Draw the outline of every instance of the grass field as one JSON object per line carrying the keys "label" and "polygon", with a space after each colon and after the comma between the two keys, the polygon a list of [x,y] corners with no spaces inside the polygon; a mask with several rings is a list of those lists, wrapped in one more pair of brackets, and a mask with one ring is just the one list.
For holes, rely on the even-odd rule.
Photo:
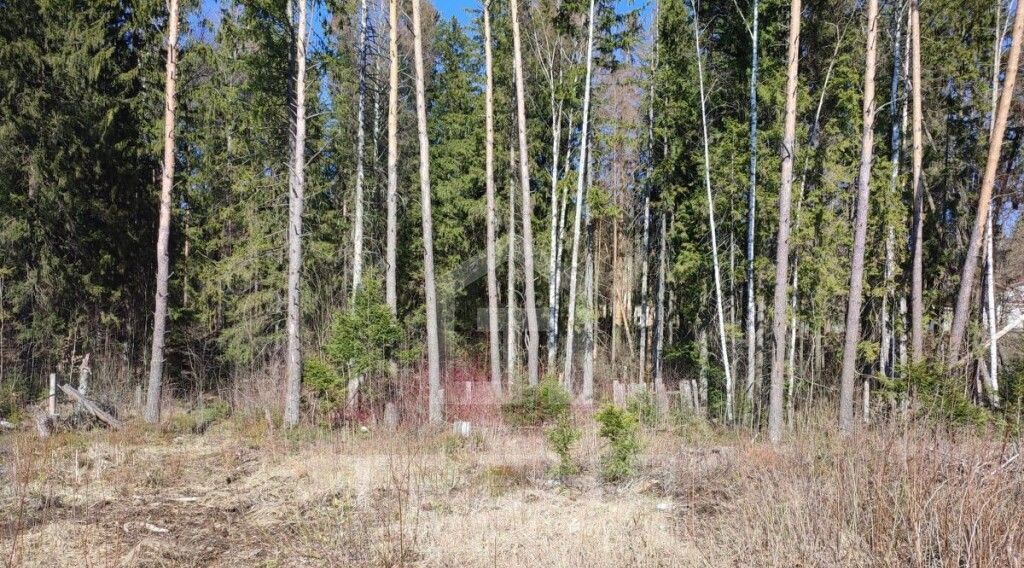
{"label": "grass field", "polygon": [[780,448],[699,422],[643,433],[643,451],[632,478],[617,484],[602,483],[598,474],[602,443],[588,418],[576,417],[584,432],[573,453],[583,469],[579,475],[558,482],[551,473],[556,461],[539,429],[477,428],[465,439],[446,432],[278,430],[264,418],[230,417],[197,434],[158,430],[131,423],[123,430],[62,433],[43,441],[27,430],[0,437],[0,559],[10,566],[621,566],[1021,566],[1024,549],[1024,459],[1018,458],[1019,442],[996,433],[941,432],[925,426],[880,426],[844,440],[829,434],[831,418],[823,413],[794,431]]}

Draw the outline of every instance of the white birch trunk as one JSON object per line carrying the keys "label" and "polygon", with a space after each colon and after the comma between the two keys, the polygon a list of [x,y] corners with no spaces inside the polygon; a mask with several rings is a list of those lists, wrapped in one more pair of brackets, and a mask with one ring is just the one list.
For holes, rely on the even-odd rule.
{"label": "white birch trunk", "polygon": [[507,248],[506,327],[506,372],[510,390],[515,379],[515,370],[517,363],[517,337],[518,333],[515,314],[516,306],[515,284],[516,228],[515,204],[516,196],[514,175],[515,151],[510,148],[509,165],[509,212],[507,234],[508,244]]}
{"label": "white birch trunk", "polygon": [[[581,400],[586,407],[592,405],[594,396],[595,335],[596,327],[594,253],[594,235],[593,220],[588,206],[585,211],[584,228],[586,232],[586,241],[584,283],[586,314],[583,337],[584,347],[584,355],[582,367],[582,377]],[[593,179],[593,162],[588,159],[589,163],[587,168],[588,188],[592,187]]]}
{"label": "white birch trunk", "polygon": [[388,112],[387,184],[386,205],[385,300],[393,315],[397,316],[397,219],[398,197],[398,94],[399,83],[398,30],[399,23],[398,0],[389,0],[389,89]]}
{"label": "white birch trunk", "polygon": [[589,139],[589,120],[594,33],[594,0],[590,0],[588,23],[588,35],[582,121],[578,166],[577,172],[576,204],[574,221],[572,251],[569,272],[570,276],[565,348],[565,358],[562,382],[566,389],[572,392],[572,368],[574,353],[574,340],[575,328],[577,275],[582,213],[584,201],[584,180]]}
{"label": "white birch trunk", "polygon": [[695,47],[698,67],[699,88],[702,123],[702,131],[704,166],[704,178],[708,208],[708,215],[710,231],[718,326],[722,361],[725,380],[726,402],[725,412],[727,421],[733,421],[733,385],[730,361],[727,343],[717,239],[717,230],[714,207],[714,198],[711,187],[708,131],[702,59],[700,45],[700,36],[698,14],[695,5],[693,11]]}
{"label": "white birch trunk", "polygon": [[559,150],[561,135],[561,104],[556,111],[555,98],[555,85],[552,81],[551,88],[551,104],[553,137],[552,150],[550,213],[550,242],[549,268],[547,351],[547,366],[548,372],[553,371],[557,355],[557,321],[559,294],[556,272],[558,268],[559,227],[558,206],[558,180]]}
{"label": "white birch trunk", "polygon": [[366,40],[368,15],[367,0],[360,0],[361,13],[360,18],[360,31],[358,47],[358,71],[356,177],[354,192],[353,237],[353,260],[351,297],[353,304],[358,289],[362,282],[364,238],[364,207],[363,198],[365,174],[364,170],[365,128],[364,124],[366,80],[367,50]]}
{"label": "white birch trunk", "polygon": [[759,63],[759,1],[754,0],[751,31],[752,47],[751,54],[752,58],[749,91],[750,126],[749,131],[749,174],[750,182],[748,198],[746,255],[746,302],[745,325],[746,355],[746,378],[745,393],[748,410],[753,417],[755,374],[756,368],[755,364],[756,334],[755,282],[754,278],[756,225],[757,164],[758,144],[757,140],[758,126],[758,113],[757,94]]}

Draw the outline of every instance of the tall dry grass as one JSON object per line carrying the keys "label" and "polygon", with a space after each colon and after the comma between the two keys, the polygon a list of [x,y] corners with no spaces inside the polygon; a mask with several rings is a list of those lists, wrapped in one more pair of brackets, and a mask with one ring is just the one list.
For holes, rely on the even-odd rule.
{"label": "tall dry grass", "polygon": [[[574,451],[583,473],[559,482],[551,474],[556,461],[539,431],[503,427],[476,428],[468,440],[433,429],[327,431],[304,427],[287,433],[261,415],[237,415],[199,435],[156,430],[135,424],[121,432],[64,433],[42,442],[26,432],[0,437],[0,507],[8,519],[0,522],[0,564],[23,566],[121,565],[206,566],[734,566],[1021,566],[1024,549],[1024,466],[1019,439],[995,432],[959,431],[922,423],[879,424],[845,439],[834,434],[832,412],[809,412],[780,448],[773,448],[748,431],[720,428],[697,420],[645,430],[644,450],[634,476],[620,484],[603,484],[598,473],[603,444],[586,415],[576,416],[584,434]],[[146,523],[168,530],[153,534]]]}

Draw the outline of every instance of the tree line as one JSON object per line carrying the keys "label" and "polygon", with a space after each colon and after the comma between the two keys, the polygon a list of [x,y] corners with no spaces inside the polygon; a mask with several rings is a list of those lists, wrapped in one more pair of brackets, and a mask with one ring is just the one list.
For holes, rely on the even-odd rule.
{"label": "tree line", "polygon": [[844,433],[875,416],[935,406],[987,417],[1019,404],[1023,374],[1009,332],[1017,326],[1010,299],[1024,275],[1022,236],[1014,230],[1022,196],[1019,66],[1024,8],[1001,0],[661,1],[636,6],[605,0],[485,0],[461,19],[442,17],[428,1],[238,0],[210,3],[11,0],[0,24],[0,241],[0,389],[8,401],[28,402],[50,369],[68,370],[87,353],[113,393],[145,388],[145,419],[159,421],[162,396],[213,391],[258,399],[294,426],[310,408],[376,407],[423,389],[427,420],[444,420],[447,381],[468,375],[487,379],[500,395],[551,376],[589,405],[615,380],[649,384],[662,400],[678,388],[678,405],[725,422],[763,427],[774,442],[802,408],[835,401]]}

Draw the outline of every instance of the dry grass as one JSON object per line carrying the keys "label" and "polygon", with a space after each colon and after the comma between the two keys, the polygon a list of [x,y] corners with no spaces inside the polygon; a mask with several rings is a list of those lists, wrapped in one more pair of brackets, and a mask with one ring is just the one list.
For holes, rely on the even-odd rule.
{"label": "dry grass", "polygon": [[643,461],[633,481],[613,486],[596,481],[600,442],[589,428],[577,448],[585,473],[565,484],[555,483],[547,474],[554,462],[539,432],[486,430],[464,440],[433,432],[273,432],[264,420],[235,418],[200,435],[179,436],[135,426],[118,433],[61,434],[43,442],[23,432],[0,437],[0,559],[11,566],[326,566],[375,565],[462,566],[1020,566],[1024,547],[1024,459],[1015,459],[1018,444],[973,435],[940,433],[923,428],[867,430],[851,441],[827,434],[827,424],[806,425],[778,450],[735,433],[688,429],[684,433],[646,432]]}

